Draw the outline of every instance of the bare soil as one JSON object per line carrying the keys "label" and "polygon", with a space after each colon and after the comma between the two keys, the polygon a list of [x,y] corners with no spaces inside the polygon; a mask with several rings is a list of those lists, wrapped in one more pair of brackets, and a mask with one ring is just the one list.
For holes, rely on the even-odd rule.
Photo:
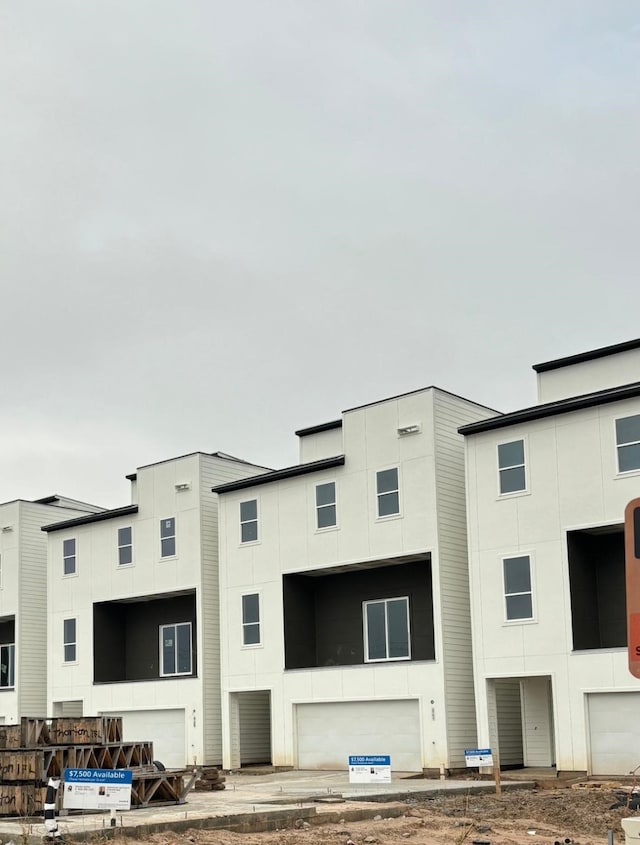
{"label": "bare soil", "polygon": [[[612,805],[620,802],[614,789],[599,788],[579,789],[559,789],[521,790],[505,792],[499,797],[492,794],[461,794],[408,801],[404,806],[404,814],[397,818],[384,817],[388,804],[377,804],[378,818],[366,821],[305,825],[300,822],[292,829],[261,833],[237,833],[223,830],[207,831],[193,830],[178,834],[167,832],[150,836],[147,842],[158,845],[347,845],[349,839],[356,845],[390,845],[408,840],[412,845],[552,845],[594,845],[607,843],[607,830],[613,830],[616,845],[625,841],[620,819],[636,813],[625,806],[612,809]],[[349,802],[343,806],[348,812]]]}

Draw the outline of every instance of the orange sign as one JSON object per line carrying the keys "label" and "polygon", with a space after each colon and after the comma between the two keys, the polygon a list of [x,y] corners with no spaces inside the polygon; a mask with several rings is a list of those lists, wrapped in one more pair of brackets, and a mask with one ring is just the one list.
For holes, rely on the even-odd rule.
{"label": "orange sign", "polygon": [[640,678],[640,497],[629,502],[625,510],[625,558],[628,652],[628,664],[630,673],[636,678]]}

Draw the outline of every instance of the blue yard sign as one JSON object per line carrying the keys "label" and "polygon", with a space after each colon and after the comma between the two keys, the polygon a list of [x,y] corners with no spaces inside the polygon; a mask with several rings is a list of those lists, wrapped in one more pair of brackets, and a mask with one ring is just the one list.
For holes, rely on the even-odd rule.
{"label": "blue yard sign", "polygon": [[69,768],[64,770],[63,799],[63,808],[68,809],[101,809],[130,810],[132,779],[132,771],[125,769],[91,769]]}

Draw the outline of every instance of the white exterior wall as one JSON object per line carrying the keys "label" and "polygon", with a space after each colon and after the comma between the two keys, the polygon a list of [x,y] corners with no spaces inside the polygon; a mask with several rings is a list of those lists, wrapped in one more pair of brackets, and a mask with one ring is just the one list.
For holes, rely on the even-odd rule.
{"label": "white exterior wall", "polygon": [[[15,688],[0,690],[0,720],[8,724],[17,722],[22,715],[42,717],[46,714],[46,628],[47,608],[46,573],[47,539],[40,526],[57,519],[71,518],[80,514],[77,508],[65,508],[55,505],[46,505],[20,500],[0,505],[0,618],[15,617]],[[76,503],[87,510],[99,510],[93,506]],[[74,506],[75,500],[59,499]]]}
{"label": "white exterior wall", "polygon": [[[49,634],[47,699],[50,713],[57,702],[81,700],[84,715],[151,710],[184,711],[186,753],[189,762],[221,762],[219,686],[219,630],[217,573],[217,503],[211,486],[261,471],[256,466],[197,453],[139,469],[135,484],[138,513],[59,530],[49,533]],[[196,592],[196,626],[192,633],[197,655],[197,676],[93,684],[93,603],[168,595],[191,590]],[[77,617],[77,661],[71,665],[63,662],[63,619]],[[160,520],[172,517],[176,519],[176,557],[162,559],[160,551]],[[118,566],[117,529],[132,526],[133,565]],[[76,537],[77,573],[67,576],[63,575],[62,550],[64,539]],[[177,491],[174,485],[188,483],[191,489]],[[154,740],[152,735],[138,739]]]}
{"label": "white exterior wall", "polygon": [[[634,399],[467,436],[468,521],[474,657],[480,746],[490,743],[493,734],[491,704],[487,700],[487,678],[551,676],[553,694],[556,761],[558,770],[586,770],[588,766],[586,693],[640,689],[640,682],[628,673],[626,648],[573,652],[567,542],[566,531],[622,523],[625,505],[640,494],[640,472],[617,474],[614,418],[640,413],[640,399]],[[531,555],[534,621],[505,622],[502,558],[523,554]],[[527,492],[498,496],[497,443],[525,439]]]}
{"label": "white exterior wall", "polygon": [[543,403],[550,402],[640,381],[640,349],[634,349],[551,370],[537,374],[538,402]]}
{"label": "white exterior wall", "polygon": [[301,463],[305,463],[332,457],[337,456],[343,453],[343,442],[342,427],[299,437],[299,459]]}
{"label": "white exterior wall", "polygon": [[[443,654],[458,652],[455,636],[468,637],[468,623],[454,633],[447,627],[447,651],[444,647],[439,535],[447,547],[447,559],[458,572],[458,583],[465,582],[463,439],[455,435],[459,457],[450,465],[443,456],[441,472],[458,474],[458,487],[439,486],[444,510],[451,514],[453,531],[463,531],[457,543],[437,517],[437,502],[434,391],[427,390],[346,412],[343,417],[342,444],[332,443],[331,455],[345,453],[346,465],[221,495],[220,514],[222,623],[226,636],[222,650],[224,753],[224,766],[232,766],[232,735],[238,724],[231,693],[260,689],[272,692],[272,764],[296,767],[295,704],[322,702],[418,700],[422,733],[422,767],[463,764],[458,748],[463,733],[455,717],[447,724]],[[432,562],[436,661],[383,663],[283,671],[284,664],[282,575],[413,553],[431,553]],[[401,516],[376,519],[376,471],[398,466]],[[258,647],[242,646],[241,595],[254,591],[260,594],[262,644]],[[315,525],[315,485],[336,481],[337,529],[317,531]],[[259,542],[240,545],[239,502],[255,498],[258,502]],[[454,403],[449,409],[442,403],[442,424],[437,437],[446,439],[445,428],[493,414],[468,402],[462,415]],[[400,437],[397,429],[420,423],[421,433]],[[452,605],[445,612],[447,625],[466,610]],[[451,599],[455,581],[446,577],[445,593]],[[452,695],[457,691],[453,673],[446,680]],[[443,503],[448,496],[461,499],[448,510]],[[448,732],[455,736],[453,757],[449,748]],[[474,724],[473,704],[464,711]],[[304,452],[306,459],[316,459],[319,454]],[[466,674],[471,675],[467,655]]]}

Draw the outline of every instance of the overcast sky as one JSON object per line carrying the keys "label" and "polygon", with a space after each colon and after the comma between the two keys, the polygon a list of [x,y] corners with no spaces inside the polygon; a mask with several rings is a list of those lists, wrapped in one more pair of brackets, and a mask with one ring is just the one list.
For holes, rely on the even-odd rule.
{"label": "overcast sky", "polygon": [[336,418],[344,408],[433,384],[504,411],[535,403],[533,363],[640,336],[640,4],[635,0],[64,0],[4,0],[0,8],[0,230],[2,381],[1,394],[0,501],[62,493],[112,507],[130,501],[125,475],[140,465],[192,451],[222,450],[274,468],[297,462],[296,428]]}

